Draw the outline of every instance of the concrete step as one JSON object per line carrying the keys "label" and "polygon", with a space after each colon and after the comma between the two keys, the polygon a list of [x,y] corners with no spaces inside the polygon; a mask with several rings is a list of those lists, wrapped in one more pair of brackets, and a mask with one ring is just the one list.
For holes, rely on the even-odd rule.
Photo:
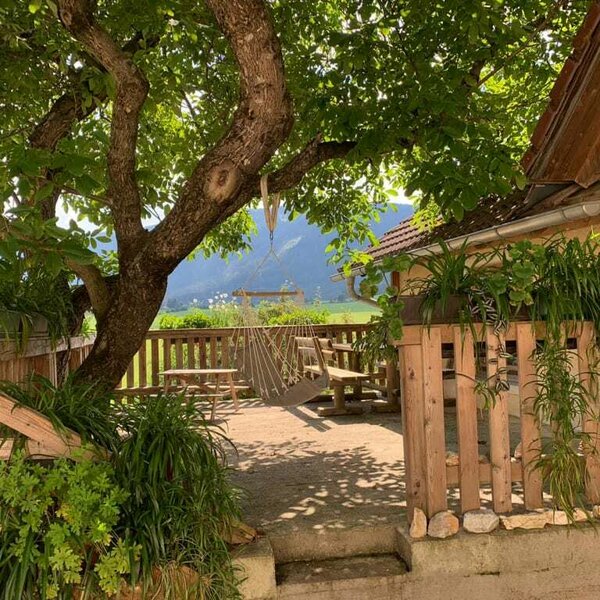
{"label": "concrete step", "polygon": [[272,546],[276,564],[300,561],[325,560],[363,555],[390,554],[395,553],[398,548],[398,536],[397,529],[401,524],[400,520],[396,522],[372,524],[341,528],[306,529],[283,533],[268,532],[268,536]]}
{"label": "concrete step", "polygon": [[298,562],[282,564],[276,567],[277,592],[278,600],[356,600],[391,600],[400,597],[402,587],[406,578],[407,569],[405,563],[394,554],[366,556],[318,561]]}

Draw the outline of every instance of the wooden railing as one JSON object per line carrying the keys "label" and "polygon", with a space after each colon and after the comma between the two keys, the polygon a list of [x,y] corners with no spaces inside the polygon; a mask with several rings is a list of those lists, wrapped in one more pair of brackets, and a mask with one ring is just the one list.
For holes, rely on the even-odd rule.
{"label": "wooden railing", "polygon": [[[404,338],[398,342],[406,471],[407,503],[410,520],[416,506],[430,517],[448,507],[448,487],[458,487],[460,494],[460,508],[463,513],[481,507],[481,487],[491,483],[493,509],[502,514],[513,510],[512,495],[518,492],[513,483],[522,482],[523,503],[528,510],[543,507],[543,483],[540,471],[534,467],[542,453],[542,434],[539,416],[535,412],[534,401],[538,385],[533,354],[537,341],[545,337],[543,326],[533,327],[531,323],[512,324],[505,334],[497,335],[489,329],[481,329],[481,339],[485,344],[486,365],[488,386],[507,379],[505,342],[516,342],[520,415],[519,424],[521,449],[521,458],[511,456],[510,425],[508,407],[508,386],[500,386],[487,412],[489,459],[481,460],[477,416],[482,403],[478,401],[476,347],[471,334],[454,325],[435,325],[428,329],[420,326],[404,327]],[[458,442],[458,456],[454,464],[448,464],[446,439],[447,427],[443,396],[443,345],[453,344],[457,391],[456,400],[456,431]],[[599,410],[597,399],[584,419],[583,430],[589,435],[582,458],[586,464],[586,492],[590,503],[600,503]],[[590,323],[571,326],[567,337],[576,341],[577,373],[583,386],[591,386],[589,359],[595,346],[595,331]]]}
{"label": "wooden railing", "polygon": [[94,337],[84,337],[80,336],[61,341],[54,345],[46,338],[34,338],[29,341],[26,348],[18,352],[14,342],[8,341],[0,341],[0,381],[10,381],[16,383],[25,382],[33,373],[49,378],[53,383],[57,383],[59,370],[66,360],[65,370],[72,371],[79,367],[90,351],[94,342]]}
{"label": "wooden railing", "polygon": [[[232,349],[234,336],[239,335],[240,330],[235,328],[224,328],[220,329],[194,329],[154,330],[149,332],[144,343],[132,361],[120,386],[121,390],[149,392],[160,389],[162,385],[162,379],[159,374],[163,371],[172,368],[221,368],[235,367]],[[369,326],[365,324],[327,324],[329,325],[311,325],[311,329],[317,337],[328,337],[338,342],[351,343],[363,336]],[[291,326],[274,326],[269,328],[276,340],[290,335],[298,328]],[[349,357],[342,352],[337,356],[338,366],[350,368]],[[377,370],[379,385],[385,385],[385,372],[381,373]],[[379,369],[376,365],[363,365],[363,369]]]}

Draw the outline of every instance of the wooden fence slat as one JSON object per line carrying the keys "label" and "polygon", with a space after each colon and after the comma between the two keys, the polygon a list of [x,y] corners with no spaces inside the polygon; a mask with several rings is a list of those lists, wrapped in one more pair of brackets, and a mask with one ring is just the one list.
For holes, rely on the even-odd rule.
{"label": "wooden fence slat", "polygon": [[187,350],[187,367],[191,369],[195,367],[195,350],[194,337],[188,337],[186,346]]}
{"label": "wooden fence slat", "polygon": [[139,378],[138,387],[147,387],[147,360],[146,343],[145,339],[142,344],[138,353],[138,368]]}
{"label": "wooden fence slat", "polygon": [[539,419],[534,406],[537,383],[534,355],[536,344],[535,333],[531,325],[527,323],[518,323],[517,328],[517,354],[520,404],[522,457],[524,480],[524,499],[525,507],[529,510],[543,507],[543,485],[541,473],[535,466],[541,455],[542,447],[541,433]]}
{"label": "wooden fence slat", "polygon": [[134,387],[135,383],[135,374],[134,370],[135,366],[135,362],[133,361],[132,361],[129,366],[126,373],[126,386],[129,388]]}
{"label": "wooden fence slat", "polygon": [[414,509],[419,508],[426,512],[426,501],[425,446],[423,420],[423,373],[422,354],[420,345],[411,345],[399,348],[399,361],[402,390],[401,398],[402,404],[402,422],[406,478],[407,514],[409,522],[412,521]]}
{"label": "wooden fence slat", "polygon": [[199,338],[199,350],[200,368],[207,368],[207,344],[208,338],[204,336]]}
{"label": "wooden fence slat", "polygon": [[[509,428],[508,395],[506,391],[496,391],[493,404],[489,409],[489,426],[490,460],[492,467],[492,490],[494,510],[499,513],[512,511],[512,497],[511,462]],[[495,389],[497,380],[506,380],[506,359],[500,355],[505,349],[504,335],[500,334],[496,335],[489,327],[486,334],[487,358],[487,373],[489,386]]]}
{"label": "wooden fence slat", "polygon": [[163,340],[163,370],[165,371],[171,369],[171,341],[172,341],[170,337],[165,337]]}
{"label": "wooden fence slat", "polygon": [[184,367],[183,344],[183,340],[179,338],[175,340],[175,368],[180,369]]}
{"label": "wooden fence slat", "polygon": [[579,363],[580,380],[596,401],[588,407],[588,412],[583,424],[583,432],[588,435],[583,445],[585,454],[586,468],[586,493],[588,500],[594,504],[600,503],[600,402],[598,398],[598,392],[597,385],[591,374],[596,360],[597,352],[595,344],[596,334],[593,324],[586,322],[577,340]]}
{"label": "wooden fence slat", "polygon": [[152,386],[159,386],[159,376],[158,374],[161,370],[159,362],[159,340],[155,338],[150,339],[151,345],[151,380]]}
{"label": "wooden fence slat", "polygon": [[210,368],[218,368],[217,353],[217,341],[216,337],[210,337]]}
{"label": "wooden fence slat", "polygon": [[478,509],[480,504],[479,451],[477,417],[477,401],[475,389],[476,366],[474,340],[471,332],[467,330],[463,333],[458,325],[454,330],[454,362],[455,366],[457,429],[459,452],[459,479],[461,511],[465,512]]}
{"label": "wooden fence slat", "polygon": [[422,340],[423,386],[424,404],[424,424],[426,455],[426,465],[427,513],[430,517],[439,512],[447,509],[446,462],[446,452],[444,422],[444,410],[442,368],[442,343],[439,329],[433,327],[428,331],[423,327]]}

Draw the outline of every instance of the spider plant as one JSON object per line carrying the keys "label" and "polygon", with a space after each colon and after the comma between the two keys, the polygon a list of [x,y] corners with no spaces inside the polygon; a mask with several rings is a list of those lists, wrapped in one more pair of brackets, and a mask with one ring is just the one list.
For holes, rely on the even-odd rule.
{"label": "spider plant", "polygon": [[556,507],[564,510],[572,520],[574,513],[574,507],[585,507],[585,463],[578,454],[579,446],[588,443],[588,437],[581,429],[582,422],[588,413],[590,402],[594,401],[593,395],[581,382],[578,376],[572,374],[572,358],[559,341],[549,337],[535,353],[537,390],[534,402],[534,409],[541,419],[550,423],[553,431],[553,436],[536,463],[548,485]]}
{"label": "spider plant", "polygon": [[443,314],[448,314],[448,318],[455,318],[449,314],[450,309],[456,310],[457,322],[464,328],[469,327],[476,338],[475,322],[492,323],[497,329],[508,321],[510,309],[506,293],[507,278],[497,267],[500,257],[499,252],[467,253],[467,241],[457,250],[451,249],[443,240],[440,244],[440,252],[416,257],[410,268],[420,267],[429,274],[425,277],[412,279],[407,289],[410,293],[422,296],[421,309],[423,324],[430,326],[435,312],[439,310]]}
{"label": "spider plant", "polygon": [[122,443],[114,457],[114,464],[117,481],[130,495],[122,508],[124,516],[122,526],[142,549],[137,572],[143,587],[148,590],[160,579],[162,592],[167,599],[179,599],[178,580],[182,570],[173,569],[173,564],[191,569],[199,575],[188,597],[207,599],[237,598],[236,578],[223,534],[239,516],[237,491],[229,482],[225,450],[227,440],[219,429],[206,422],[199,411],[181,396],[170,394],[147,398],[126,405],[120,423],[124,436]]}

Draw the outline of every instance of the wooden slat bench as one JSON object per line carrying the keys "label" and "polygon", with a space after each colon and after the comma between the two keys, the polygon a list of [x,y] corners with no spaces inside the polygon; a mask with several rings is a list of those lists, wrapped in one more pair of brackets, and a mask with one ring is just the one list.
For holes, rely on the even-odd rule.
{"label": "wooden slat bench", "polygon": [[[329,364],[335,356],[335,352],[332,348],[332,342],[327,338],[313,338],[297,337],[296,342],[300,355],[305,362],[304,367],[304,372],[311,375],[318,376],[324,372],[328,373],[333,392],[334,407],[320,407],[317,412],[321,416],[332,416],[354,414],[360,414],[363,410],[361,406],[347,406],[345,400],[345,387],[352,386],[355,390],[355,398],[361,399],[362,385],[370,378],[368,374],[335,367]],[[316,364],[306,364],[307,358],[310,362],[316,360]]]}

